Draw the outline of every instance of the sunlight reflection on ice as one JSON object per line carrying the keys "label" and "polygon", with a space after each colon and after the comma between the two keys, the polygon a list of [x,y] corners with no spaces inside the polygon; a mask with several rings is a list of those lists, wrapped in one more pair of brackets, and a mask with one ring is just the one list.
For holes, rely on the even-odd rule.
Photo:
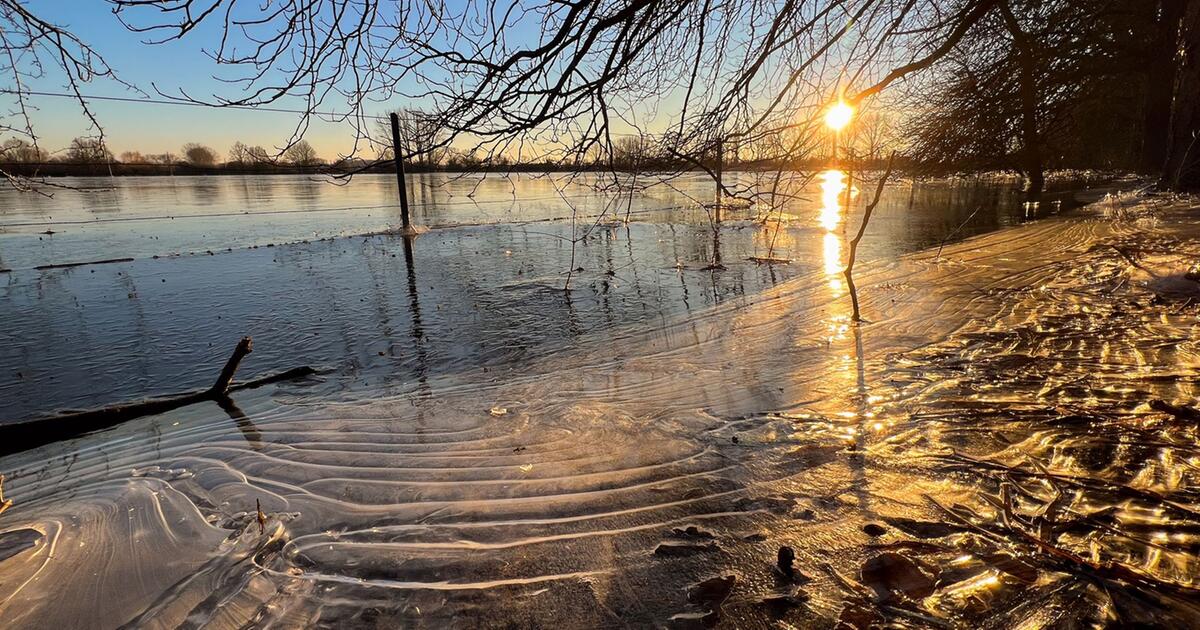
{"label": "sunlight reflection on ice", "polygon": [[819,223],[828,231],[832,231],[838,226],[841,220],[841,196],[846,187],[845,180],[845,175],[842,171],[834,169],[823,172],[821,176],[821,182],[822,205],[820,210]]}

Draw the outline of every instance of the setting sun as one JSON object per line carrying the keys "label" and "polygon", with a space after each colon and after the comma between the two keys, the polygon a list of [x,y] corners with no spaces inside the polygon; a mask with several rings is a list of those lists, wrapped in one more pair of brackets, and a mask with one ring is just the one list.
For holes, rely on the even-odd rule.
{"label": "setting sun", "polygon": [[825,118],[826,125],[832,130],[839,131],[850,123],[854,113],[854,108],[844,101],[840,100],[827,111]]}

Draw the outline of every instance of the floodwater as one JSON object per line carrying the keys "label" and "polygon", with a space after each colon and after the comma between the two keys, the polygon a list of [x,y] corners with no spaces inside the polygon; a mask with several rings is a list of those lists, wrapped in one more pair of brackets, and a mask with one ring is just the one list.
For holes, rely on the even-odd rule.
{"label": "floodwater", "polygon": [[[10,508],[0,516],[0,618],[9,627],[577,627],[854,627],[980,627],[1195,626],[1200,620],[1200,455],[1193,409],[1200,363],[1196,284],[1183,274],[1200,254],[1196,209],[1112,198],[1074,213],[992,231],[1025,216],[998,201],[968,239],[938,245],[974,210],[941,209],[955,218],[931,220],[907,184],[894,187],[867,236],[856,276],[866,322],[853,326],[838,264],[846,243],[834,177],[786,210],[786,265],[762,266],[742,259],[762,252],[762,226],[726,215],[717,231],[724,269],[715,269],[707,223],[640,221],[605,228],[575,252],[581,271],[570,293],[557,291],[570,252],[544,246],[537,256],[512,244],[548,244],[511,225],[433,230],[414,240],[410,265],[401,238],[370,237],[117,264],[136,281],[144,318],[132,320],[129,347],[108,356],[113,365],[129,365],[143,335],[216,336],[186,304],[175,306],[178,321],[156,312],[183,299],[202,299],[208,320],[241,304],[280,305],[253,317],[289,317],[288,299],[315,286],[324,301],[296,310],[302,322],[335,320],[329,329],[269,328],[294,335],[287,353],[270,354],[257,330],[255,355],[300,361],[323,348],[305,335],[344,339],[335,349],[361,351],[374,336],[394,345],[396,362],[363,364],[354,383],[340,373],[235,395],[235,405],[200,404],[0,459]],[[61,291],[88,303],[88,266],[64,282],[16,295],[20,304]],[[147,304],[140,288],[186,281],[198,289]],[[197,265],[159,283],[155,265]],[[11,283],[37,283],[35,272],[16,270]],[[776,568],[789,547],[793,571]],[[109,312],[111,330],[128,321]],[[96,332],[73,346],[99,343]]]}
{"label": "floodwater", "polygon": [[[209,385],[238,339],[250,334],[256,349],[243,366],[245,377],[306,365],[329,370],[322,396],[364,387],[408,390],[435,377],[485,367],[498,372],[519,372],[526,361],[590,343],[605,344],[635,328],[757,294],[799,275],[842,266],[842,244],[855,234],[866,195],[856,196],[850,216],[831,207],[820,178],[798,187],[788,203],[724,210],[720,223],[702,204],[714,200],[712,181],[690,178],[651,185],[632,196],[604,192],[594,175],[460,177],[428,173],[411,177],[414,224],[433,228],[412,241],[382,233],[399,225],[394,176],[362,176],[343,186],[302,177],[146,177],[66,181],[77,189],[56,190],[52,199],[0,189],[0,269],[0,317],[0,422],[19,420],[67,408],[86,408]],[[859,259],[889,258],[1037,217],[1014,187],[963,182],[889,186],[864,239]],[[131,257],[131,262],[49,269],[35,267]],[[758,264],[749,257],[790,259],[787,264]],[[1054,201],[1045,202],[1041,215],[1058,209]],[[571,268],[571,292],[562,292]]]}

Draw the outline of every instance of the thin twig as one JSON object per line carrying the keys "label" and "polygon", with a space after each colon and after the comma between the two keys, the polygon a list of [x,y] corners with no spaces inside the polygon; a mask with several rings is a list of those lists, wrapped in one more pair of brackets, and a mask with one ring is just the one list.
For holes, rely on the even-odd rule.
{"label": "thin twig", "polygon": [[935,256],[935,261],[940,260],[944,246],[948,240],[956,235],[966,224],[972,220],[977,213],[984,207],[980,204],[967,218],[941,240],[939,247]]}
{"label": "thin twig", "polygon": [[858,246],[865,233],[866,228],[874,210],[881,198],[887,180],[891,174],[896,153],[892,152],[885,171],[878,183],[874,197],[870,204],[865,208],[864,215],[857,234],[851,242],[847,265],[844,272],[851,297],[853,310],[852,321],[857,323],[861,321],[860,309],[856,289],[852,276]]}

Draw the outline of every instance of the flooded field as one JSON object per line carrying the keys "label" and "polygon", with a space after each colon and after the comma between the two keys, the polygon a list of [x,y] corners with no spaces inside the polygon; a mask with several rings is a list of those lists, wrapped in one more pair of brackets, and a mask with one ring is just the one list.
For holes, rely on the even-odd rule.
{"label": "flooded field", "polygon": [[[630,197],[597,190],[597,176],[488,176],[469,179],[427,174],[412,177],[414,223],[434,228],[411,243],[391,235],[368,236],[400,225],[393,176],[361,176],[345,187],[301,177],[118,178],[71,181],[81,190],[58,190],[52,199],[0,189],[0,267],[13,270],[0,276],[0,423],[62,409],[89,407],[207,385],[239,338],[251,334],[257,344],[242,370],[253,375],[305,365],[331,370],[320,395],[336,395],[349,387],[405,391],[438,376],[480,368],[519,372],[527,361],[581,345],[606,344],[634,328],[757,294],[796,276],[840,267],[844,244],[857,228],[864,199],[856,198],[848,217],[815,181],[782,208],[726,209],[720,222],[702,204],[713,200],[713,182],[696,177],[654,185]],[[1039,208],[1028,208],[1013,186],[963,182],[889,186],[864,239],[859,260],[886,259],[1055,212],[1053,197]],[[128,257],[130,262],[52,269],[34,267]],[[761,265],[747,258],[769,256],[791,260],[788,264]],[[567,270],[574,268],[571,292],[563,293]],[[572,248],[572,235],[585,238]]]}
{"label": "flooded field", "polygon": [[[2,390],[11,415],[208,382],[237,336],[255,335],[249,371],[320,362],[335,370],[316,379],[238,394],[230,407],[204,403],[0,459],[10,509],[0,517],[0,618],[13,627],[70,627],[85,618],[105,627],[832,627],[1072,627],[1200,624],[1200,451],[1197,447],[1197,287],[1184,274],[1200,255],[1197,211],[1182,204],[1109,200],[1076,212],[1019,225],[1026,212],[1011,191],[892,186],[866,239],[857,277],[866,323],[853,327],[841,272],[846,217],[821,191],[789,208],[778,237],[750,217],[725,217],[715,233],[702,210],[677,210],[599,229],[575,250],[580,271],[571,292],[560,291],[570,256],[569,223],[487,225],[431,230],[406,249],[397,236],[356,237],[219,253],[44,272],[27,268],[40,254],[30,250],[5,281],[5,332],[4,370],[43,370]],[[744,259],[763,253],[768,235],[792,263],[764,267]],[[8,240],[33,243],[27,231]]]}

